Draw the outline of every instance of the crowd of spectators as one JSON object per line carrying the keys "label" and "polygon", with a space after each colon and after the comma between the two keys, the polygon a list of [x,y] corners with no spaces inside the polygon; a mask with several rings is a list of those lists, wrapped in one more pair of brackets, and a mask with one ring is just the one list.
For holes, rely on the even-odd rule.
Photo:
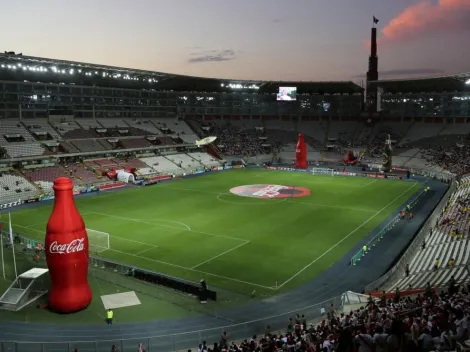
{"label": "crowd of spectators", "polygon": [[221,125],[217,124],[211,124],[211,133],[215,134],[218,138],[217,144],[225,155],[230,156],[238,155],[245,156],[254,156],[262,154],[272,154],[280,151],[282,145],[272,137],[265,133],[264,129],[258,129],[244,130],[239,127],[229,123]]}
{"label": "crowd of spectators", "polygon": [[224,332],[219,341],[209,348],[205,342],[198,347],[198,352],[272,352],[276,351],[297,352],[376,352],[454,351],[458,348],[469,348],[468,319],[470,312],[470,300],[469,287],[458,287],[451,278],[447,291],[437,293],[428,285],[423,295],[401,297],[399,290],[392,296],[383,295],[381,299],[371,299],[367,305],[348,313],[337,313],[332,305],[324,320],[317,325],[307,323],[307,317],[298,315],[287,322],[287,331],[282,333],[271,332],[268,325],[263,336],[255,336],[239,342],[229,342],[229,337]]}
{"label": "crowd of spectators", "polygon": [[459,143],[444,147],[442,146],[437,146],[426,149],[422,149],[422,153],[428,162],[435,164],[455,174],[461,174],[470,170],[470,137],[461,137]]}

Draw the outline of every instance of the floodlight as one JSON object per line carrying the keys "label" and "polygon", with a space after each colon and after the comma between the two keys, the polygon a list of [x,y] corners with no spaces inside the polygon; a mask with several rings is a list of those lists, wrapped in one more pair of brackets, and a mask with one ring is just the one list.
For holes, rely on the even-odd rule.
{"label": "floodlight", "polygon": [[470,79],[468,79],[465,83],[468,85],[470,85]]}

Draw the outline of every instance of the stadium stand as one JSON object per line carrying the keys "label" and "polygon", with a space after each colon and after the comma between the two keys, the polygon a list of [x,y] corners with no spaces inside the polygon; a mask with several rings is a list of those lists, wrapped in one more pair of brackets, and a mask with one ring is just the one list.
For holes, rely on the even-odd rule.
{"label": "stadium stand", "polygon": [[125,122],[131,127],[142,130],[146,132],[151,135],[160,135],[163,133],[162,132],[158,130],[158,129],[151,120],[131,119],[124,119]]}
{"label": "stadium stand", "polygon": [[31,134],[27,130],[19,121],[15,120],[4,120],[0,122],[0,132],[4,138],[1,141],[1,145],[6,145],[4,144],[11,143],[5,138],[9,136],[17,138],[16,142],[26,142],[33,143],[36,141]]}
{"label": "stadium stand", "polygon": [[179,173],[183,170],[177,165],[168,159],[162,156],[156,157],[149,157],[138,159],[147,165],[152,170],[148,170],[143,168],[138,171],[143,174],[142,175],[146,174],[155,173]]}
{"label": "stadium stand", "polygon": [[70,142],[72,144],[81,151],[84,152],[90,152],[101,151],[110,150],[112,149],[107,142],[103,140],[93,139],[84,139],[82,140],[74,140]]}
{"label": "stadium stand", "polygon": [[94,119],[77,119],[76,122],[80,127],[86,130],[91,130],[103,128],[105,127],[101,125],[98,120]]}
{"label": "stadium stand", "polygon": [[429,137],[433,137],[439,135],[441,131],[445,130],[445,125],[443,124],[416,123],[415,123],[414,123],[408,131],[403,137],[400,144],[412,144],[417,146],[424,143],[422,142],[419,141]]}
{"label": "stadium stand", "polygon": [[468,269],[468,264],[470,263],[469,242],[469,229],[468,225],[469,221],[468,205],[470,200],[469,195],[470,188],[469,186],[470,176],[462,179],[462,186],[454,193],[445,210],[435,226],[424,241],[421,248],[415,255],[409,264],[407,275],[389,287],[392,289],[424,288],[428,282],[433,286],[438,286],[445,285],[448,280],[451,276],[458,282],[465,282],[469,280],[470,276]]}
{"label": "stadium stand", "polygon": [[[27,129],[37,140],[41,140],[41,137],[46,137],[50,136],[53,139],[58,140],[62,138],[54,129],[49,123],[46,119],[23,119],[22,122]],[[48,137],[43,139],[49,139]]]}
{"label": "stadium stand", "polygon": [[185,154],[174,154],[172,155],[167,155],[166,158],[183,169],[186,169],[199,168],[203,166],[200,162]]}
{"label": "stadium stand", "polygon": [[[34,169],[24,169],[23,174],[25,175],[26,179],[33,183],[34,183],[46,192],[51,192],[52,190],[53,182],[57,177],[61,177],[65,176],[66,177],[71,176],[67,173],[66,173],[64,168],[60,166],[52,166],[48,167],[42,167]],[[78,180],[72,179],[75,184]]]}
{"label": "stadium stand", "polygon": [[105,119],[98,119],[97,121],[105,128],[126,128],[131,127],[122,119],[112,119],[109,118]]}
{"label": "stadium stand", "polygon": [[327,122],[319,121],[311,121],[303,120],[299,122],[299,131],[303,131],[307,135],[311,137],[315,140],[321,145],[323,146],[326,140],[327,136]]}
{"label": "stadium stand", "polygon": [[91,129],[87,130],[83,129],[77,122],[74,121],[70,122],[50,122],[59,132],[65,139],[76,139],[89,138],[98,137],[94,130]]}
{"label": "stadium stand", "polygon": [[12,172],[2,172],[0,176],[0,195],[1,203],[5,204],[18,201],[19,200],[25,200],[39,193],[39,190],[22,177],[17,175]]}
{"label": "stadium stand", "polygon": [[[55,75],[52,68],[58,66],[65,69],[76,67],[76,63],[34,58],[6,53],[0,55],[1,67],[0,96],[5,99],[0,106],[0,131],[3,136],[0,145],[10,157],[36,156],[54,152],[37,141],[58,140],[66,151],[103,152],[95,159],[68,165],[22,170],[26,178],[9,171],[0,174],[0,199],[5,202],[28,198],[50,189],[51,181],[58,176],[70,175],[76,185],[100,183],[103,170],[132,167],[138,175],[185,173],[187,168],[216,165],[218,161],[203,153],[195,153],[147,157],[134,160],[135,155],[109,157],[109,151],[125,148],[146,148],[153,145],[174,146],[180,143],[195,143],[203,127],[211,127],[218,139],[217,143],[226,156],[239,156],[258,163],[271,160],[276,155],[291,161],[295,156],[295,141],[299,132],[304,133],[309,146],[308,157],[309,161],[341,162],[345,148],[367,149],[367,156],[373,162],[379,163],[385,135],[390,134],[395,142],[394,165],[440,171],[449,170],[457,175],[470,169],[470,145],[465,137],[470,131],[467,122],[470,112],[468,102],[468,88],[462,88],[470,76],[433,79],[424,85],[418,80],[394,82],[368,82],[368,93],[376,85],[381,88],[382,110],[373,112],[373,122],[368,121],[364,99],[367,92],[351,82],[295,82],[300,91],[298,103],[283,106],[272,99],[280,85],[274,82],[250,82],[250,86],[257,85],[256,91],[239,83],[235,91],[227,81],[176,76],[137,70],[126,71],[137,80],[121,80],[116,77],[116,68],[95,66],[101,73],[98,78],[82,75]],[[428,352],[434,347],[449,351],[468,337],[467,317],[470,310],[470,298],[466,286],[456,293],[455,284],[467,282],[469,275],[469,179],[465,179],[423,247],[410,262],[409,275],[390,285],[390,290],[426,287],[425,297],[384,299],[378,304],[372,302],[367,306],[342,314],[332,309],[324,315],[325,320],[319,325],[307,327],[304,317],[293,317],[289,324],[287,333],[275,334],[267,330],[262,338],[253,337],[229,347],[226,335],[213,350],[247,351],[318,351],[322,348],[340,351],[352,351],[360,344],[360,351],[372,351],[371,344],[389,351],[417,351],[419,341]],[[35,116],[46,116],[54,101],[63,101],[67,117],[76,118],[75,122],[55,122],[29,118]],[[35,70],[24,70],[19,77],[10,68],[19,63],[41,66],[41,75]],[[174,118],[186,113],[199,121],[206,118],[209,111],[215,115],[199,126]],[[35,102],[24,93],[48,90],[48,103]],[[450,277],[449,293],[434,294],[426,283],[442,287]],[[159,139],[136,138],[157,134]],[[122,116],[135,118],[101,118],[104,116]],[[435,258],[440,259],[440,265],[434,269]],[[106,99],[108,93],[121,98]],[[5,119],[27,117],[24,121]],[[200,351],[209,351],[208,346],[201,346]],[[452,257],[456,263],[447,266]],[[18,104],[23,99],[31,103]],[[11,349],[24,350],[16,345]],[[414,346],[404,348],[411,341]],[[76,82],[86,85],[79,88]],[[96,129],[108,130],[97,133]]]}
{"label": "stadium stand", "polygon": [[84,165],[76,163],[71,165],[65,166],[66,171],[69,173],[72,179],[78,179],[78,183],[84,185],[97,184],[104,181],[94,173],[94,172],[90,170]]}
{"label": "stadium stand", "polygon": [[42,155],[45,153],[45,149],[40,144],[36,143],[23,143],[19,144],[14,143],[2,146],[6,149],[8,155],[12,158],[17,158],[22,157]]}
{"label": "stadium stand", "polygon": [[218,160],[214,159],[213,157],[206,153],[200,152],[196,152],[198,153],[188,153],[188,156],[202,164],[207,167],[212,167],[217,166],[220,164]]}
{"label": "stadium stand", "polygon": [[155,122],[156,127],[160,130],[165,134],[169,134],[173,136],[177,136],[187,143],[195,143],[199,138],[192,130],[188,124],[184,121],[177,120],[167,118],[169,119],[157,119]]}
{"label": "stadium stand", "polygon": [[141,148],[152,147],[152,145],[147,139],[143,138],[130,138],[126,139],[120,139],[120,142],[124,148],[129,148],[127,149],[136,148]]}

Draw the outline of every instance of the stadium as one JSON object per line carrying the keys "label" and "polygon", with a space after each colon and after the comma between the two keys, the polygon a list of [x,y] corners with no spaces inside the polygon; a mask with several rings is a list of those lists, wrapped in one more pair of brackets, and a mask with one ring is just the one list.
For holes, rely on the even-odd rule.
{"label": "stadium", "polygon": [[[318,346],[342,334],[323,325],[322,321],[363,316],[365,305],[380,305],[383,315],[404,320],[423,308],[416,296],[465,289],[470,277],[468,225],[470,102],[470,73],[410,80],[379,80],[376,34],[374,27],[366,88],[351,82],[272,82],[211,79],[27,56],[10,52],[0,53],[0,139],[2,234],[2,260],[0,337],[1,351],[106,350],[132,351],[141,343],[146,350],[177,351],[224,340],[225,331],[241,350],[249,350],[250,339],[277,345],[279,334],[298,335],[297,343],[308,344],[299,326],[318,326],[318,336],[308,343]],[[75,203],[85,224],[89,242],[88,279],[94,298],[87,308],[75,314],[61,315],[48,310],[48,264],[42,250],[54,201],[54,181],[61,176],[72,180]],[[306,166],[298,167],[299,135],[306,140]],[[114,309],[114,325],[105,325],[107,309]],[[459,296],[452,298],[453,309],[464,300]],[[387,303],[399,291],[403,300]],[[436,312],[447,308],[443,302]]]}

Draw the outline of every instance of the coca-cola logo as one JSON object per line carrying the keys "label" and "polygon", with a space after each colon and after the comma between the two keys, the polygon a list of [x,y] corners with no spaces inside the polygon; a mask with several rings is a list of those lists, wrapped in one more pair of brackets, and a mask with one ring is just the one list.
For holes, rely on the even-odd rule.
{"label": "coca-cola logo", "polygon": [[79,239],[75,239],[73,240],[69,243],[64,244],[60,244],[56,241],[54,241],[50,244],[49,249],[49,253],[54,254],[67,254],[79,252],[84,250],[85,246],[85,238],[81,238]]}

